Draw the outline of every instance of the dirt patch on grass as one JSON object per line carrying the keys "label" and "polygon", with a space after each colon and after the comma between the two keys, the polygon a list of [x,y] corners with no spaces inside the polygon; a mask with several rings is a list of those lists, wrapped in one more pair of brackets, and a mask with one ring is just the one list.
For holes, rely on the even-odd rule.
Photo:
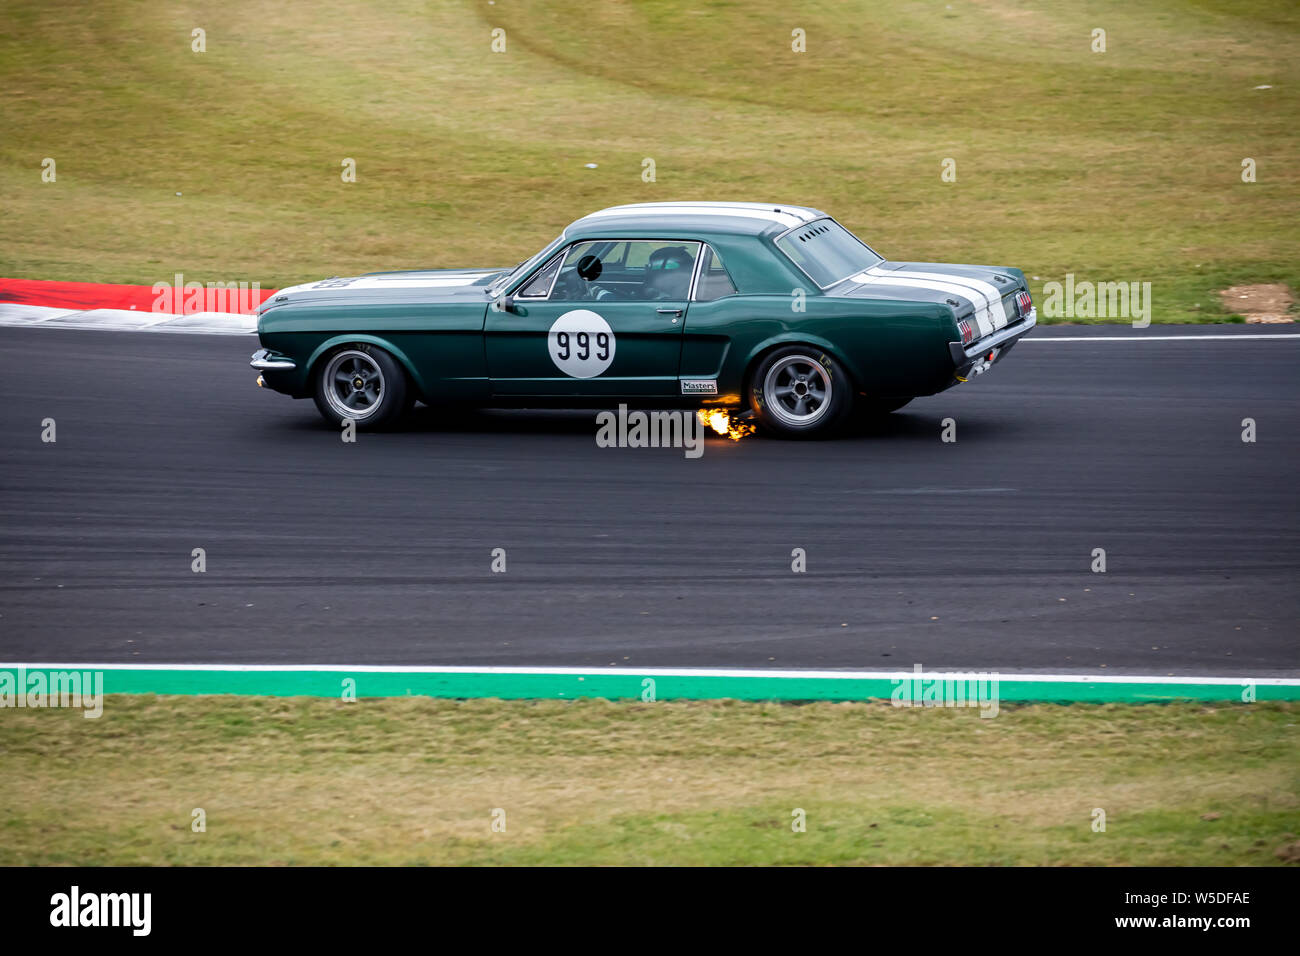
{"label": "dirt patch on grass", "polygon": [[1226,309],[1230,312],[1244,316],[1248,323],[1266,324],[1295,322],[1295,316],[1288,313],[1295,300],[1288,286],[1282,283],[1233,286],[1218,293]]}

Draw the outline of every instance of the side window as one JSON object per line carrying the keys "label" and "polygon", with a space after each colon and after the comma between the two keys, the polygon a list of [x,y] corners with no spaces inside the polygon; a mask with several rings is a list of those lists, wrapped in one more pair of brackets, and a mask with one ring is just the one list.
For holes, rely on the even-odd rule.
{"label": "side window", "polygon": [[706,302],[737,293],[736,288],[720,259],[710,246],[705,245],[703,249],[703,259],[695,296],[696,301]]}
{"label": "side window", "polygon": [[534,298],[539,297],[544,298],[549,294],[552,283],[559,270],[564,257],[562,252],[556,256],[545,266],[516,294],[520,297]]}
{"label": "side window", "polygon": [[655,243],[647,242],[636,244],[648,248],[648,252],[639,297],[646,300],[685,301],[689,295],[691,280],[700,245],[696,243]]}
{"label": "side window", "polygon": [[691,279],[700,243],[682,240],[593,240],[573,244],[565,257],[551,296],[556,301],[616,302],[621,301],[685,301],[689,293]]}
{"label": "side window", "polygon": [[648,264],[652,253],[663,246],[663,243],[645,242],[629,243],[628,255],[625,264],[630,268],[644,269]]}

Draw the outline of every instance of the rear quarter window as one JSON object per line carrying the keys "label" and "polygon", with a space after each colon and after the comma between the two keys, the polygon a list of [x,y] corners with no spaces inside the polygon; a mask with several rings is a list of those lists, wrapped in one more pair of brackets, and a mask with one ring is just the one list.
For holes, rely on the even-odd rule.
{"label": "rear quarter window", "polygon": [[777,247],[822,289],[880,263],[883,259],[850,232],[831,219],[821,219],[801,226],[785,234],[776,240]]}
{"label": "rear quarter window", "polygon": [[711,301],[737,292],[736,287],[722,263],[721,259],[711,246],[705,245],[696,288],[695,300],[702,302]]}

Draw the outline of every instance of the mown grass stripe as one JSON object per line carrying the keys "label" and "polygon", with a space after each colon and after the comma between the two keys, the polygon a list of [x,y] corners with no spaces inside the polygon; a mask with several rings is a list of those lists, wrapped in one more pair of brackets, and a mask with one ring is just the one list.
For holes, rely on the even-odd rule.
{"label": "mown grass stripe", "polygon": [[[426,696],[448,698],[562,699],[585,698],[642,699],[653,686],[653,699],[828,700],[889,699],[900,686],[898,676],[805,676],[731,672],[694,674],[676,670],[633,672],[497,669],[491,671],[426,669],[387,670],[313,667],[309,669],[257,668],[141,668],[70,664],[26,666],[27,673],[81,670],[103,671],[105,693],[198,695],[205,694],[342,697],[348,680],[356,682],[348,688],[358,697]],[[1096,680],[1080,675],[1049,677],[1010,674],[998,676],[997,697],[1000,701],[1159,702],[1176,700],[1241,701],[1247,684],[1252,684],[1256,700],[1300,700],[1300,681],[1272,679],[1176,678],[1126,680],[1110,678]],[[978,673],[923,672],[922,678],[978,678]],[[0,670],[14,671],[22,665],[0,665]]]}

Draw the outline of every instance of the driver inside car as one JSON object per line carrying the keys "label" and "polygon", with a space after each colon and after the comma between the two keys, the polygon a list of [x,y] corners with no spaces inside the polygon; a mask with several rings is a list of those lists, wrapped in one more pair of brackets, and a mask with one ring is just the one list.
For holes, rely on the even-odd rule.
{"label": "driver inside car", "polygon": [[673,246],[655,250],[649,257],[643,282],[641,299],[684,301],[688,296],[694,260],[684,247]]}
{"label": "driver inside car", "polygon": [[596,280],[600,277],[603,271],[603,265],[600,258],[593,254],[586,254],[581,257],[574,267],[567,267],[560,275],[556,290],[561,299],[601,301],[608,301],[619,297],[614,290],[597,284]]}
{"label": "driver inside car", "polygon": [[604,271],[603,261],[595,254],[583,255],[570,272],[562,276],[561,286],[570,297],[591,301],[620,301],[639,300],[662,301],[682,301],[687,298],[695,259],[683,246],[670,246],[655,250],[649,257],[639,286],[628,288],[625,282],[622,287],[599,284],[598,280]]}

